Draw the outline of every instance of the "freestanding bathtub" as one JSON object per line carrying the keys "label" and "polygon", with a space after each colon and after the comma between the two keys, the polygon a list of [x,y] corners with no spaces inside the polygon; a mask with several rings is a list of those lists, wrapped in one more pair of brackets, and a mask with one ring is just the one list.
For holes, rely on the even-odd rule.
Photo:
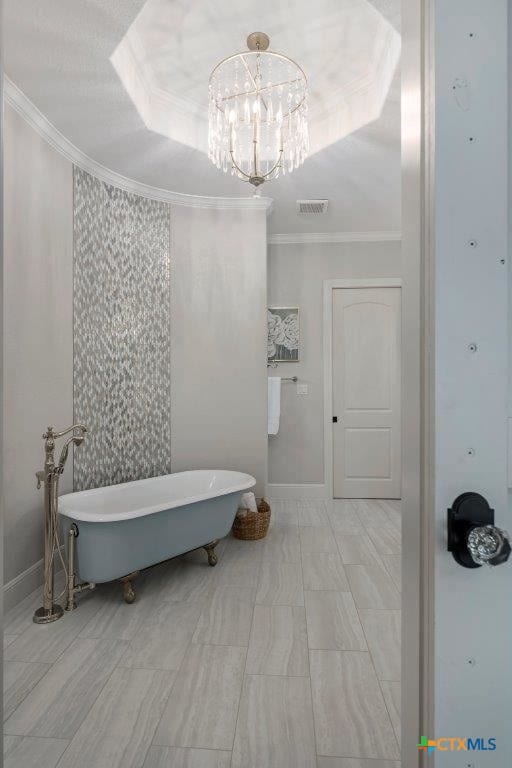
{"label": "freestanding bathtub", "polygon": [[66,533],[74,522],[76,529],[76,572],[82,580],[97,583],[118,579],[188,551],[204,546],[211,566],[217,561],[213,551],[215,544],[229,532],[235,516],[242,492],[253,487],[257,481],[251,476],[240,472],[221,470],[198,470],[178,473],[63,495],[59,499],[59,512],[63,516]]}

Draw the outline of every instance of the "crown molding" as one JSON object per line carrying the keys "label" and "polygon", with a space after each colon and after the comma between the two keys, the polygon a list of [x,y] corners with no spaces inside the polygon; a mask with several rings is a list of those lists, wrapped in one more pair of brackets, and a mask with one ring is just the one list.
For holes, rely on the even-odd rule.
{"label": "crown molding", "polygon": [[102,165],[87,155],[66,138],[7,76],[4,76],[4,99],[31,127],[57,151],[75,165],[102,181],[135,194],[175,205],[197,208],[228,210],[264,210],[269,214],[273,207],[273,199],[265,197],[245,197],[235,198],[192,195],[154,187],[124,176]]}
{"label": "crown molding", "polygon": [[367,232],[336,232],[306,233],[287,233],[271,235],[268,240],[269,245],[315,244],[329,244],[342,243],[365,242],[397,242],[401,241],[402,235],[400,231],[369,231]]}

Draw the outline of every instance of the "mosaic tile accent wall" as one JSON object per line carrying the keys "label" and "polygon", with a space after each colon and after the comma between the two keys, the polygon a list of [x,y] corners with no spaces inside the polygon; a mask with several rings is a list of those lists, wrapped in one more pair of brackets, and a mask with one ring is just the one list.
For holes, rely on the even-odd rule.
{"label": "mosaic tile accent wall", "polygon": [[84,422],[89,431],[84,442],[74,453],[74,488],[79,490],[170,473],[171,440],[170,407],[171,372],[170,305],[170,205],[131,194],[100,181],[75,167],[74,175],[74,420]]}

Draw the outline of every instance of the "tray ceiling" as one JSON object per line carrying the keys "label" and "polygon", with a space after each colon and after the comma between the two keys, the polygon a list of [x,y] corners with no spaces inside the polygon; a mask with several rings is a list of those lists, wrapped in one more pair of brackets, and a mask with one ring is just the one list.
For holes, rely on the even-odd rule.
{"label": "tray ceiling", "polygon": [[[221,58],[243,48],[246,34],[260,28],[271,36],[271,48],[296,58],[307,71],[311,88],[313,154],[296,173],[266,185],[263,193],[276,199],[270,223],[271,232],[400,230],[400,128],[399,71],[395,72],[399,49],[399,0],[318,0],[313,4],[300,0],[241,0],[237,3],[199,0],[101,0],[83,4],[61,0],[4,0],[5,71],[9,77],[68,140],[97,162],[125,176],[153,186],[191,194],[237,196],[250,196],[248,185],[216,170],[205,155],[207,85],[210,71]],[[152,125],[147,113],[130,98],[130,82],[123,84],[117,70],[129,47],[133,48],[134,31],[144,41],[138,51],[149,68],[145,76],[165,94],[164,128]],[[299,218],[295,211],[296,198],[330,198],[329,212],[320,220]],[[145,18],[146,32],[135,31]]]}
{"label": "tray ceiling", "polygon": [[272,50],[285,54],[298,62],[305,72],[309,83],[308,108],[312,155],[380,117],[400,55],[400,36],[386,19],[365,0],[316,0],[313,19],[311,0],[295,0],[292,9],[287,2],[259,0],[256,13],[254,0],[238,0],[227,14],[218,14],[219,3],[209,0],[199,0],[187,5],[166,0],[147,0],[111,57],[112,63],[145,124],[150,129],[192,148],[207,153],[209,75],[219,60],[246,49],[245,39],[256,28],[270,35]]}

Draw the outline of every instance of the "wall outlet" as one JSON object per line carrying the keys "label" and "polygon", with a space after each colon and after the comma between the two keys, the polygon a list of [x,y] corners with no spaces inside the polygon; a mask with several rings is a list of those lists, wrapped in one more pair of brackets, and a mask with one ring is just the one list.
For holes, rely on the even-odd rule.
{"label": "wall outlet", "polygon": [[298,395],[308,395],[308,385],[303,383],[298,383],[296,388],[297,394]]}

